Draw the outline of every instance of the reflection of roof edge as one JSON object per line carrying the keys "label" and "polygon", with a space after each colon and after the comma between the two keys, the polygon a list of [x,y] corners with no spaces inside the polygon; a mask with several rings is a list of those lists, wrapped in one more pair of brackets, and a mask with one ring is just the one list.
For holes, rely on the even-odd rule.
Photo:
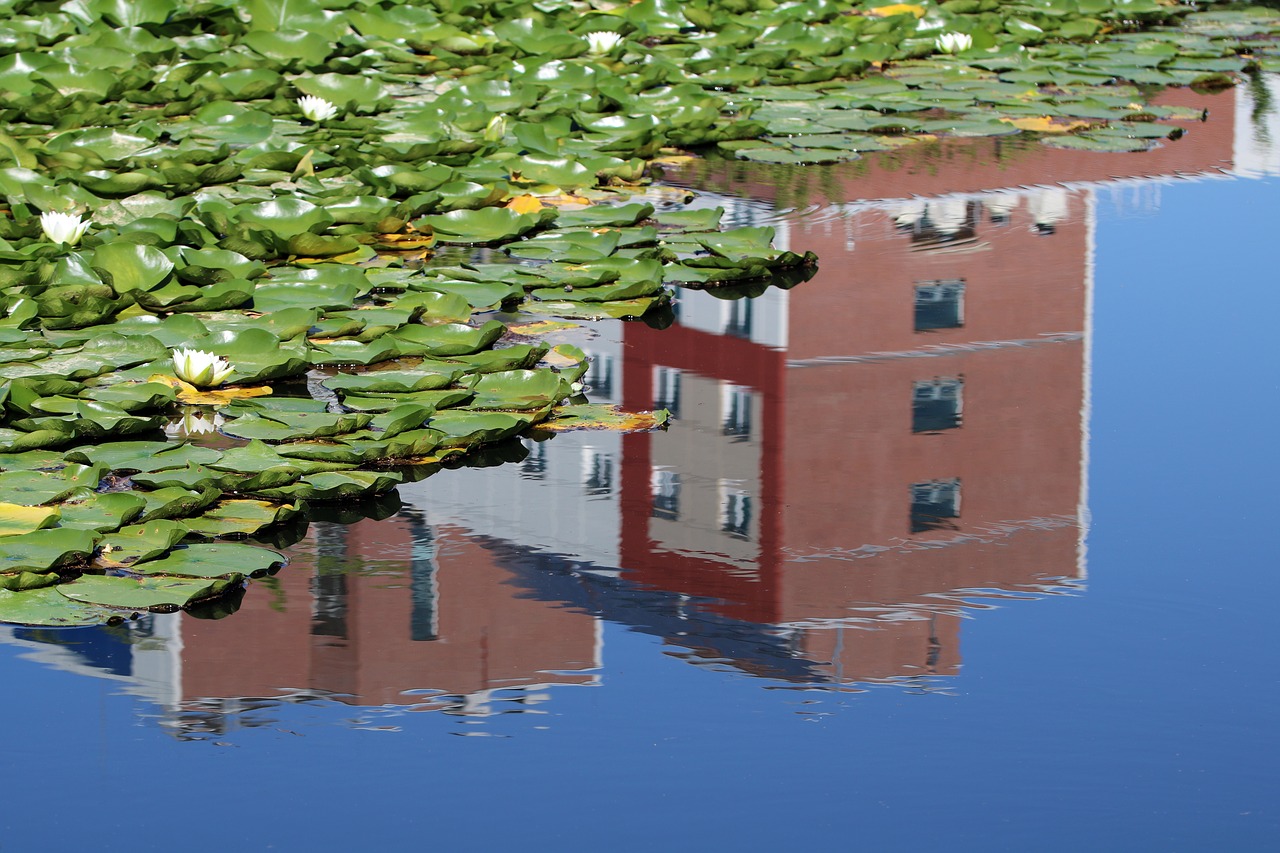
{"label": "reflection of roof edge", "polygon": [[37,641],[23,640],[13,636],[14,628],[4,626],[0,631],[0,643],[15,646],[26,650],[20,657],[61,671],[129,684],[135,683],[135,676],[115,674],[94,666],[80,662],[75,652],[70,649]]}
{"label": "reflection of roof edge", "polygon": [[912,358],[935,358],[991,350],[1025,348],[1047,344],[1078,342],[1085,338],[1085,332],[1060,332],[1056,333],[1045,333],[1036,338],[993,341],[979,341],[951,344],[937,344],[910,350],[865,353],[857,355],[823,356],[805,359],[791,359],[786,362],[786,368],[800,368],[848,364],[871,363]]}
{"label": "reflection of roof edge", "polygon": [[1195,172],[1176,172],[1172,174],[1135,177],[1119,177],[1106,180],[1088,180],[1066,181],[1044,184],[1026,184],[987,188],[978,191],[958,192],[888,198],[867,199],[821,206],[846,211],[850,211],[894,207],[916,200],[937,200],[982,201],[993,195],[1028,195],[1046,190],[1066,189],[1083,191],[1155,184],[1169,184],[1187,181],[1214,180],[1232,180],[1250,176],[1224,167]]}
{"label": "reflection of roof edge", "polygon": [[[720,661],[688,661],[693,664],[717,665],[728,661],[746,673],[752,664],[772,679],[794,682],[818,681],[813,670],[820,662],[794,657],[781,646],[774,624],[743,621],[701,609],[696,620],[682,619],[677,612],[682,602],[681,594],[621,577],[612,577],[591,571],[592,564],[493,537],[477,536],[473,541],[497,556],[500,565],[514,574],[513,581],[526,589],[531,597],[560,604],[691,650],[693,645],[718,651]],[[700,633],[687,630],[696,623],[709,630]],[[747,655],[746,650],[773,654]],[[683,636],[675,632],[677,628],[687,632]]]}
{"label": "reflection of roof edge", "polygon": [[1085,522],[1078,513],[1074,515],[1066,513],[1025,519],[992,521],[976,526],[971,530],[946,538],[909,540],[901,539],[887,545],[865,544],[855,548],[798,553],[794,548],[783,548],[785,563],[801,563],[825,560],[843,560],[850,561],[871,558],[887,553],[899,553],[928,550],[934,550],[968,544],[989,544],[1022,532],[1060,529],[1081,526]]}

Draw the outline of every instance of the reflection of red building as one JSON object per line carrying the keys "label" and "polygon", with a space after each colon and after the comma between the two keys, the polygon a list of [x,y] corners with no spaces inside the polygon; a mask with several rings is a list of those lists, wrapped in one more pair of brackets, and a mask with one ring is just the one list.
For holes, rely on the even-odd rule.
{"label": "reflection of red building", "polygon": [[593,684],[599,655],[595,620],[591,615],[555,608],[522,597],[509,576],[482,548],[447,526],[428,531],[403,515],[383,521],[365,520],[349,526],[313,524],[308,539],[291,550],[294,561],[274,578],[256,582],[236,617],[220,621],[183,620],[181,693],[184,701],[212,697],[274,697],[289,691],[318,691],[355,704],[434,706],[432,696],[472,696],[492,690],[554,684]]}
{"label": "reflection of red building", "polygon": [[[831,169],[829,197],[906,199],[835,207],[785,220],[790,248],[816,251],[822,260],[817,277],[785,294],[782,326],[762,334],[704,293],[684,300],[693,319],[661,332],[632,323],[625,330],[624,406],[638,410],[664,404],[678,409],[680,440],[638,434],[625,438],[622,476],[624,511],[647,519],[623,526],[622,561],[641,583],[717,601],[709,607],[729,617],[797,628],[796,653],[832,666],[831,677],[849,681],[955,671],[959,665],[957,599],[967,590],[1031,588],[1081,576],[1089,297],[1092,257],[1092,193],[1088,188],[1019,189],[1056,182],[1104,182],[1119,176],[1207,172],[1230,165],[1233,134],[1230,109],[1149,155],[1103,155],[1036,148],[1005,156],[997,139],[941,145],[941,160],[913,161],[910,147],[871,167],[861,162]],[[750,181],[736,185],[737,165],[707,166],[697,182],[768,199],[778,188]],[[1224,106],[1231,96],[1169,95]]]}
{"label": "reflection of red building", "polygon": [[[680,324],[662,331],[626,323],[617,368],[624,407],[641,410],[664,404],[678,411],[671,434],[625,435],[618,450],[619,488],[595,476],[588,536],[616,522],[625,586],[585,585],[484,510],[429,527],[410,512],[388,521],[316,526],[278,578],[256,584],[237,617],[223,622],[183,621],[182,700],[322,691],[355,703],[441,707],[497,689],[593,681],[599,658],[596,612],[659,634],[699,659],[724,661],[772,677],[850,682],[956,672],[965,599],[1081,578],[1092,207],[1089,188],[1025,189],[1051,182],[1105,182],[1116,176],[1203,172],[1230,162],[1230,116],[1193,127],[1188,137],[1147,155],[1103,155],[1031,149],[1012,154],[1004,142],[990,140],[939,146],[940,178],[909,150],[826,172],[841,199],[895,197],[905,201],[836,205],[784,223],[790,247],[818,251],[822,266],[813,280],[748,304],[690,292],[682,297]],[[472,498],[481,509],[514,492],[533,529],[546,530],[581,513],[576,487],[539,444],[526,465],[453,474],[477,485]],[[442,480],[419,499],[429,518],[451,515]],[[596,472],[607,453],[594,446],[564,461]],[[770,199],[775,187],[752,182],[741,187],[754,199]],[[685,595],[711,616],[685,619]],[[704,180],[732,186],[735,166]]]}

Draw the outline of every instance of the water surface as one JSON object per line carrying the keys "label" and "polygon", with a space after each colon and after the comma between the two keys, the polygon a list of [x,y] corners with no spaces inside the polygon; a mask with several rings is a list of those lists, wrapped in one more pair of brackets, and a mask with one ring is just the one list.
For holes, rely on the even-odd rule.
{"label": "water surface", "polygon": [[486,462],[400,487],[400,504],[344,508],[310,524],[277,577],[252,584],[238,613],[219,620],[154,615],[122,627],[74,631],[4,630],[0,647],[5,751],[13,780],[0,832],[2,849],[340,850],[413,843],[476,849],[511,843],[534,849],[744,849],[857,843],[897,849],[1270,849],[1277,837],[1274,706],[1280,700],[1269,613],[1278,590],[1267,489],[1279,476],[1272,434],[1279,413],[1272,317],[1280,308],[1272,235],[1280,214],[1273,156],[1244,91],[1216,96],[1212,121],[1149,156],[1003,151],[987,140],[832,170],[742,172],[731,164],[700,164],[670,179],[695,184],[737,224],[777,224],[781,243],[822,256],[813,280],[760,293],[682,293],[672,327],[598,322],[563,334],[593,354],[590,399],[673,411],[671,429],[652,434],[572,433],[505,446]]}

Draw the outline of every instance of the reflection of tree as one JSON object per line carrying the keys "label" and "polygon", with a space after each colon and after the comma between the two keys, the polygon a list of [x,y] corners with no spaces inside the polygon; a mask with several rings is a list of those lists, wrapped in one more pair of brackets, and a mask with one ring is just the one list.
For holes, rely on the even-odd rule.
{"label": "reflection of tree", "polygon": [[1271,141],[1270,130],[1266,120],[1273,111],[1274,107],[1272,95],[1267,83],[1267,76],[1260,72],[1254,72],[1248,76],[1248,89],[1253,101],[1253,105],[1250,117],[1254,127],[1254,139],[1259,143],[1265,145]]}

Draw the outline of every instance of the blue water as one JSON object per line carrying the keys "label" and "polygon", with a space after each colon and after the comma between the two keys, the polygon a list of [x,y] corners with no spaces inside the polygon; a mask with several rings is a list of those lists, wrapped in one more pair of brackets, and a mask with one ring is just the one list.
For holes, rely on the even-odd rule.
{"label": "blue water", "polygon": [[[8,781],[0,822],[0,850],[348,850],[416,846],[474,850],[512,846],[536,850],[764,850],[801,847],[945,850],[1263,850],[1280,841],[1277,708],[1280,696],[1272,611],[1280,596],[1274,544],[1274,488],[1280,477],[1274,438],[1280,407],[1273,319],[1280,314],[1274,235],[1280,204],[1275,180],[1209,180],[1164,182],[1157,209],[1139,209],[1101,190],[1096,199],[1088,465],[1087,580],[965,610],[962,668],[953,677],[825,685],[749,674],[740,666],[691,657],[639,620],[599,613],[601,656],[593,684],[550,687],[542,704],[519,703],[519,691],[493,694],[486,717],[314,699],[232,714],[226,731],[182,737],[155,699],[130,695],[128,678],[110,680],[111,656],[96,659],[97,677],[28,660],[30,646],[0,645],[0,727]],[[273,655],[269,644],[234,664],[251,670]],[[663,440],[680,441],[679,424]]]}

